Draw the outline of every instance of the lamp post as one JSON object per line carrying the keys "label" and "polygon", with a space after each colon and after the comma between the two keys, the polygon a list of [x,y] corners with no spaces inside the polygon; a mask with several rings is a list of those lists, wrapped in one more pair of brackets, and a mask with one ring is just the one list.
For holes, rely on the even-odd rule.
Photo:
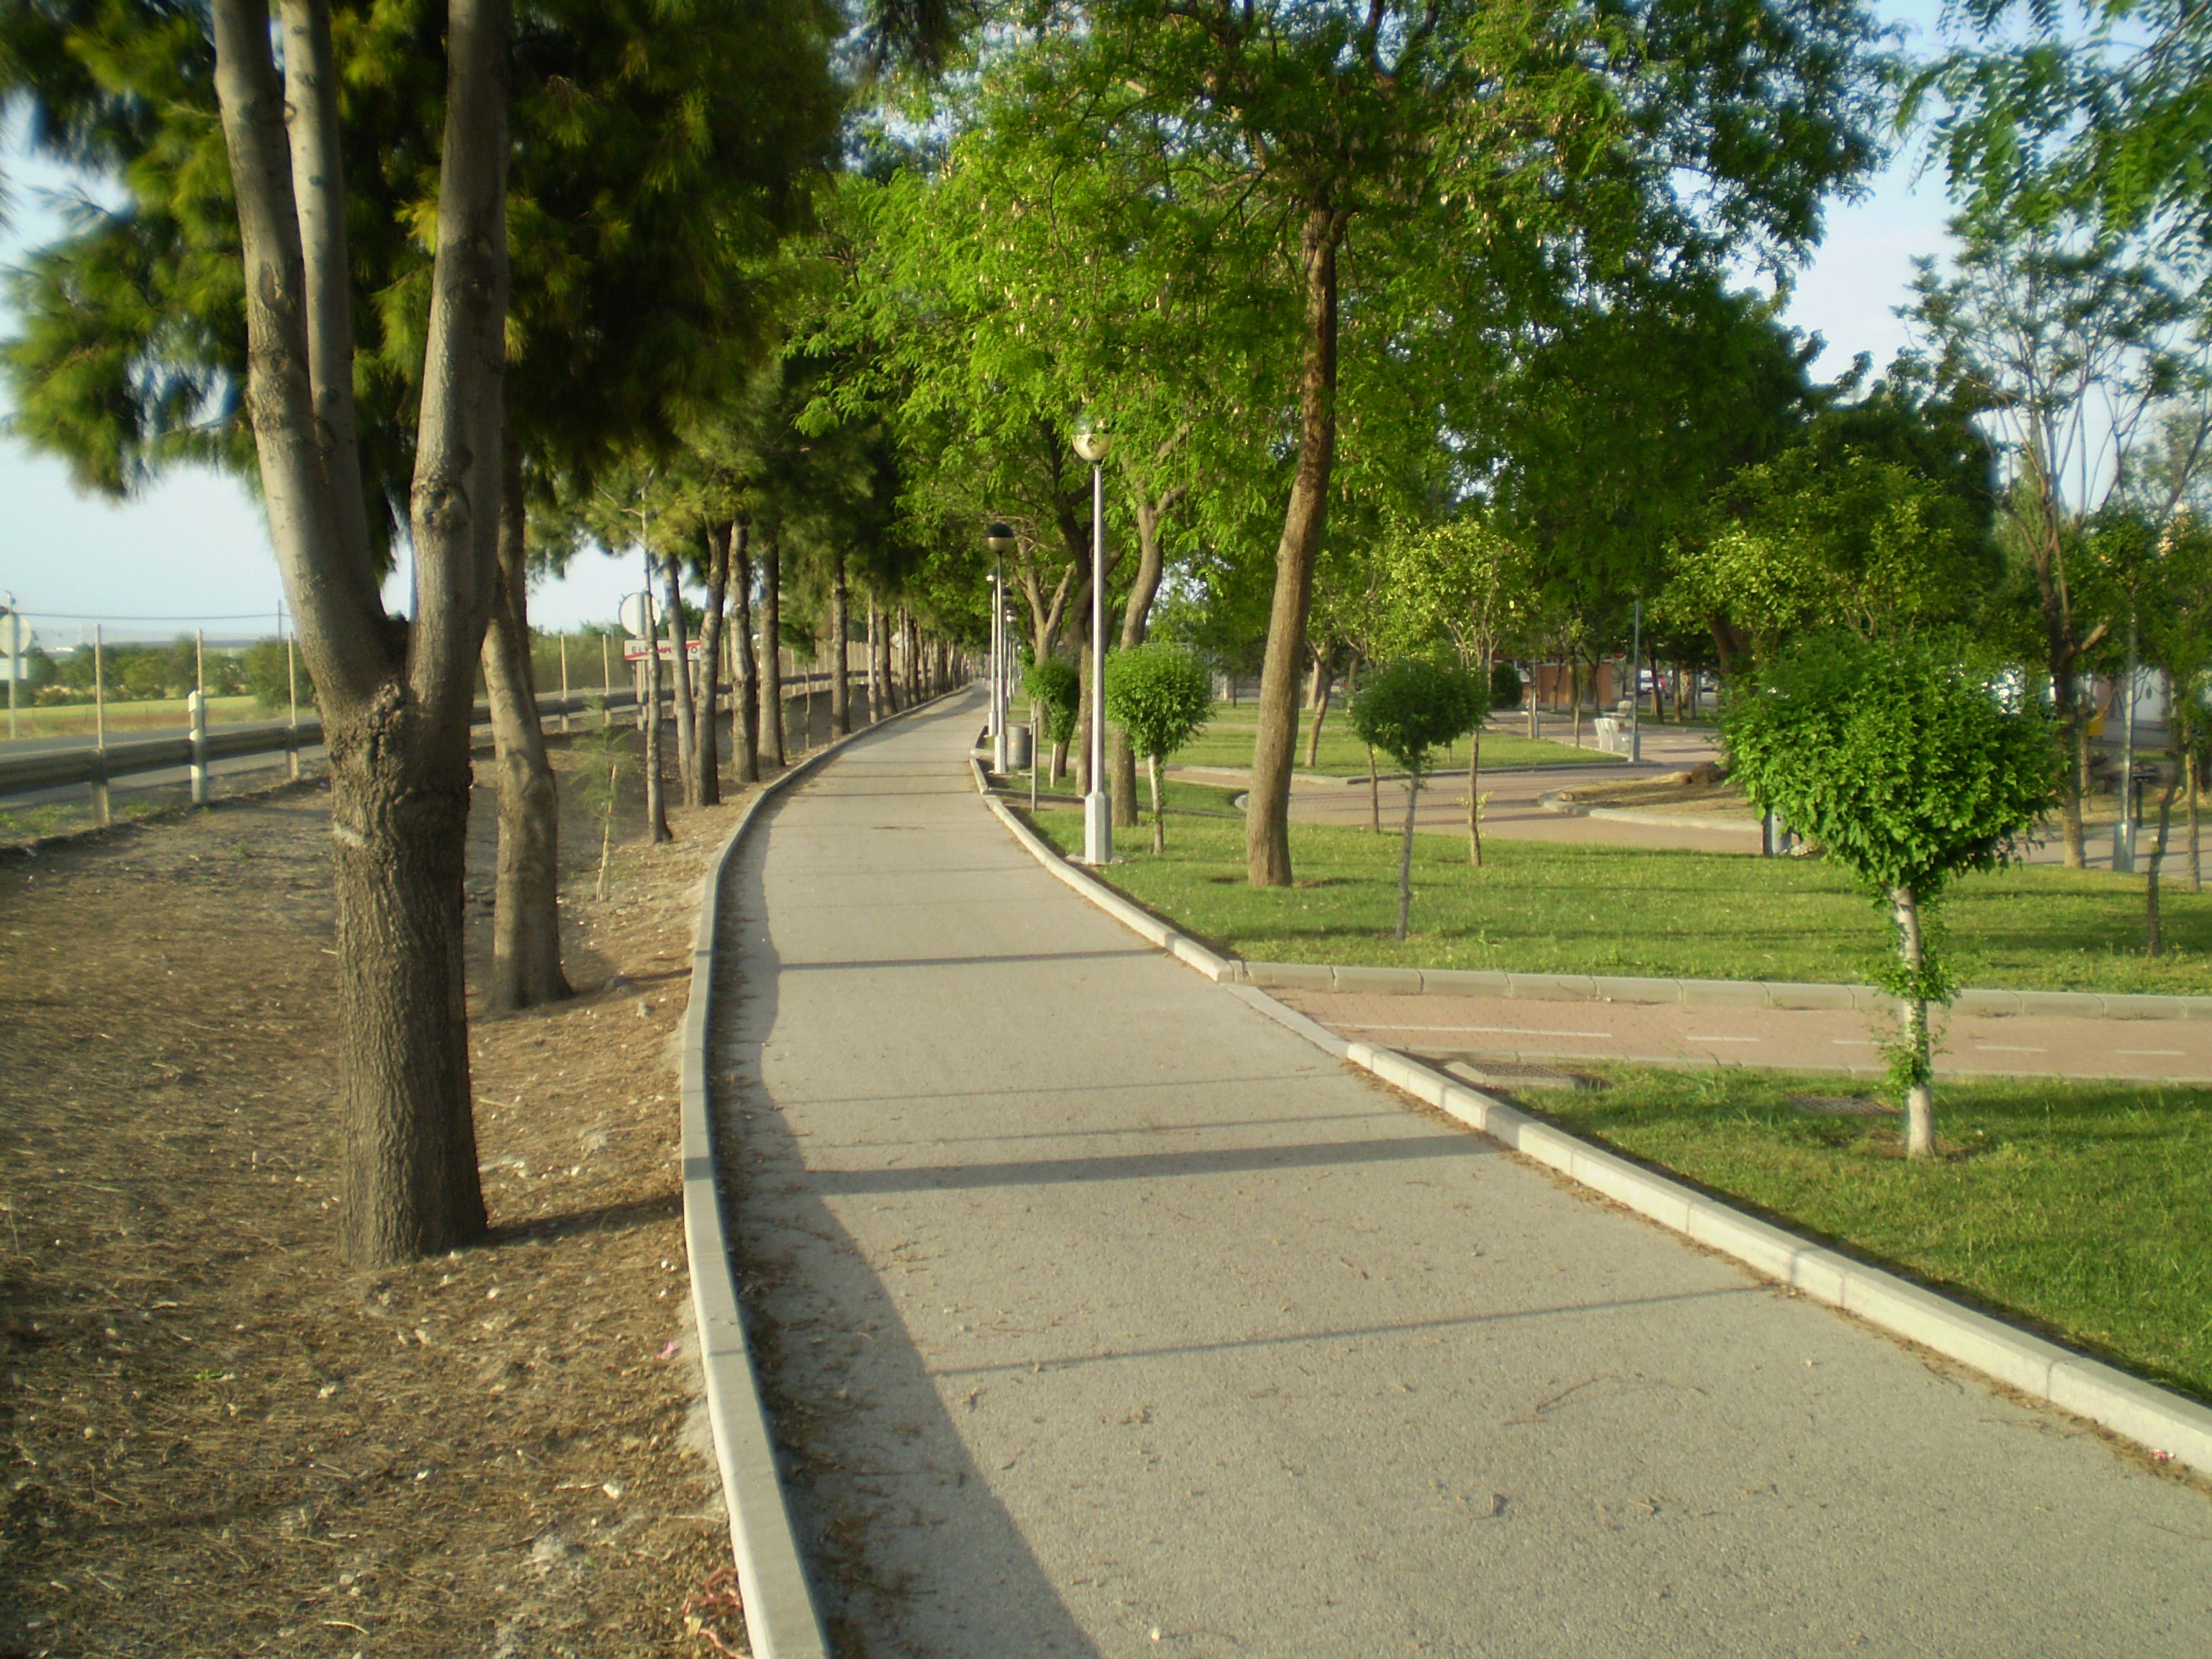
{"label": "lamp post", "polygon": [[994,743],[994,770],[1004,776],[1008,765],[1006,641],[1005,622],[1004,557],[1015,544],[1013,532],[1003,521],[994,521],[986,529],[986,545],[994,556],[992,628],[991,631],[992,676],[990,725]]}
{"label": "lamp post", "polygon": [[1092,672],[1089,750],[1089,790],[1085,798],[1085,862],[1094,866],[1112,862],[1112,831],[1110,803],[1103,769],[1104,577],[1103,462],[1110,450],[1110,435],[1087,422],[1075,434],[1073,442],[1079,456],[1092,465],[1094,478],[1091,615]]}

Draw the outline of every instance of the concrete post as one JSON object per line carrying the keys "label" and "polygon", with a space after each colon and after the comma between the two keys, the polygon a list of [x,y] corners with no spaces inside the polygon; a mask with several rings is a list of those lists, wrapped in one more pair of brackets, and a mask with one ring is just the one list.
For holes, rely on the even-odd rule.
{"label": "concrete post", "polygon": [[204,691],[196,688],[186,699],[191,750],[191,799],[195,807],[209,805],[209,775],[207,763],[207,729]]}

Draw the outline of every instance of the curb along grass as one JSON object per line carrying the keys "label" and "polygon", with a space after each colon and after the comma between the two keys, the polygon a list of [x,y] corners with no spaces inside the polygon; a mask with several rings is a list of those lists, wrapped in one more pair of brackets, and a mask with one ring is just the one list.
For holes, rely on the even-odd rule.
{"label": "curb along grass", "polygon": [[961,686],[824,746],[758,790],[711,861],[703,881],[681,1052],[681,1151],[687,1256],[710,1418],[751,1651],[757,1659],[827,1659],[829,1649],[786,1503],[770,1429],[744,1334],[717,1179],[708,1082],[711,1009],[716,987],[714,957],[722,886],[732,859],[757,818],[780,795],[859,738],[965,692]]}
{"label": "curb along grass", "polygon": [[[1969,1366],[2011,1388],[2073,1413],[2201,1474],[2212,1474],[2212,1409],[1774,1226],[1532,1117],[1407,1055],[1338,1036],[1249,983],[1244,965],[1209,951],[1133,904],[1060,856],[988,791],[981,767],[970,763],[975,783],[989,809],[1038,862],[1098,908],[1316,1045],[1620,1205],[1742,1263],[1761,1275]],[[1322,988],[1330,988],[1328,968],[1306,968]]]}

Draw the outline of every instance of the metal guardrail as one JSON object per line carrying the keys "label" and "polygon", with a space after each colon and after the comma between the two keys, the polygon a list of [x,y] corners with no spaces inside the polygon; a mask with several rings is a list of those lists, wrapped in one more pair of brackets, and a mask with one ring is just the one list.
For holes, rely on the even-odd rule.
{"label": "metal guardrail", "polygon": [[[294,725],[210,728],[201,736],[172,736],[44,750],[0,758],[0,799],[73,786],[89,787],[98,807],[111,781],[137,774],[187,767],[202,769],[213,762],[258,755],[295,755],[322,744],[323,733],[320,718],[308,715]],[[585,713],[601,702],[609,711],[634,709],[639,699],[629,690],[617,690],[603,694],[540,696],[538,702],[540,721]],[[782,682],[787,702],[794,691],[804,693],[826,687],[831,677],[826,671],[786,677]],[[471,730],[489,726],[489,705],[479,702],[474,713]]]}

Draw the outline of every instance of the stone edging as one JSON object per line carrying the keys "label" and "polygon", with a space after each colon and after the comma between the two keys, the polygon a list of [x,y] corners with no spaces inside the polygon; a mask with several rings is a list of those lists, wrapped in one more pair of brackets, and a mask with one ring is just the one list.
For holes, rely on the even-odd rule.
{"label": "stone edging", "polygon": [[[701,898],[681,1050],[681,1152],[687,1255],[707,1399],[750,1647],[756,1659],[828,1659],[829,1649],[785,1499],[771,1431],[747,1346],[720,1203],[708,1094],[710,1011],[715,987],[714,957],[722,884],[733,856],[761,811],[781,793],[854,741],[890,724],[889,720],[848,735],[814,752],[757,791],[708,868]],[[892,715],[892,721],[959,694],[961,687]]]}
{"label": "stone edging", "polygon": [[1814,1243],[1547,1124],[1403,1054],[1341,1038],[1269,997],[1237,970],[1244,965],[1220,957],[1138,908],[1060,855],[983,788],[988,807],[1040,863],[1098,908],[1316,1045],[1634,1212],[1741,1262],[1761,1275],[1963,1364],[2199,1472],[2212,1474],[2212,1409],[1891,1274]]}
{"label": "stone edging", "polygon": [[1652,827],[1710,831],[1757,833],[1761,826],[1759,820],[1722,819],[1643,811],[1635,809],[1601,806],[1560,800],[1559,790],[1540,793],[1537,802],[1540,810],[1557,815],[1640,824]]}

